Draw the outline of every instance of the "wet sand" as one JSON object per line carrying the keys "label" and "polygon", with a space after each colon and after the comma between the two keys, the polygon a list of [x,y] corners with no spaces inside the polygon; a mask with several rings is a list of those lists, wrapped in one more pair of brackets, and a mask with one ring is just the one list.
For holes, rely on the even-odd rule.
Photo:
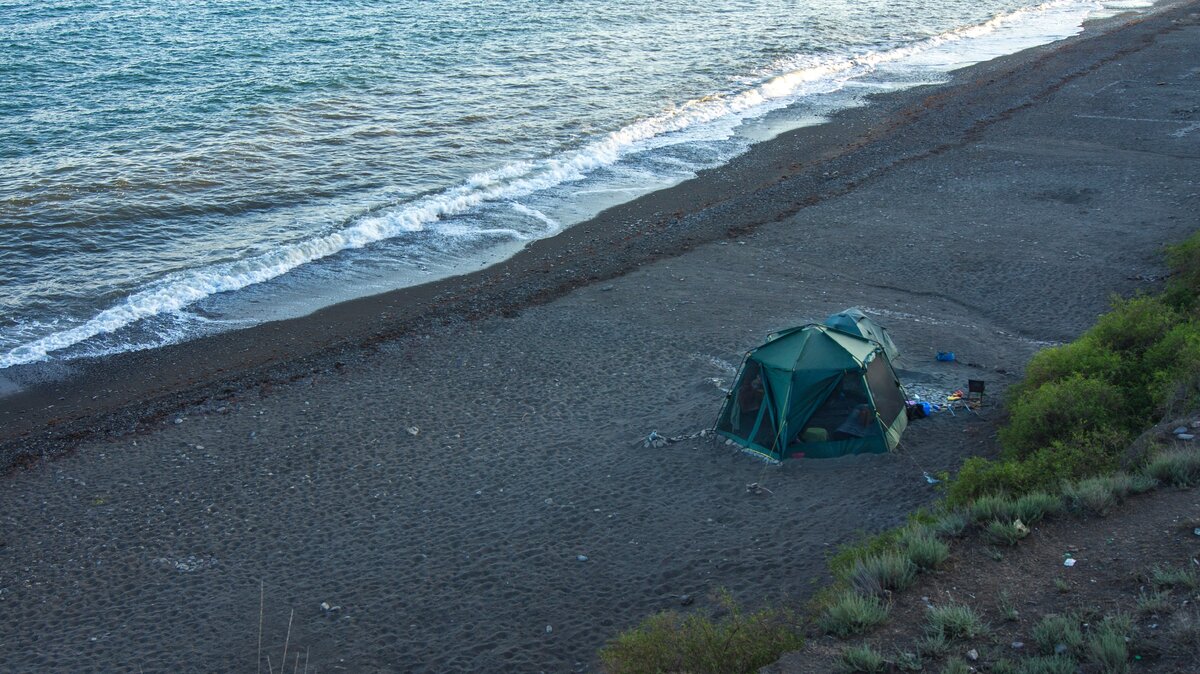
{"label": "wet sand", "polygon": [[[830,124],[791,132],[693,181],[617,208],[479,274],[329,308],[312,316],[163,349],[61,368],[25,368],[5,373],[13,392],[0,399],[0,452],[11,469],[0,497],[0,604],[4,609],[0,669],[15,671],[247,671],[254,668],[263,584],[264,650],[278,667],[292,610],[290,646],[308,654],[316,671],[566,671],[595,669],[594,652],[604,639],[650,613],[723,586],[744,602],[802,601],[823,578],[826,551],[936,497],[921,473],[955,469],[966,454],[990,452],[994,407],[979,418],[939,416],[912,426],[898,454],[764,465],[710,440],[691,440],[648,451],[637,440],[648,433],[689,434],[711,425],[740,355],[772,329],[813,320],[858,304],[887,324],[902,351],[905,382],[949,390],[981,377],[998,393],[1038,347],[1076,336],[1105,308],[1109,295],[1157,287],[1161,246],[1195,230],[1200,199],[1200,76],[1195,2],[1133,22],[1109,21],[1078,38],[963,70],[949,84],[879,97],[872,106],[839,114]],[[955,350],[959,363],[934,362],[937,350]],[[751,481],[772,493],[747,493]]]}

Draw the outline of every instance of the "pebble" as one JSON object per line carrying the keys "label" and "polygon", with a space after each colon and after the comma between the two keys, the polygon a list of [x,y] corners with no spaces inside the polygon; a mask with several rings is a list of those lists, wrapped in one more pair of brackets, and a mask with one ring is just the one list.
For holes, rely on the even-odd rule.
{"label": "pebble", "polygon": [[183,419],[181,418],[175,418],[174,421],[174,423],[178,425],[183,423]]}
{"label": "pebble", "polygon": [[694,597],[688,594],[684,594],[679,597],[680,605],[685,606],[691,605],[694,601]]}
{"label": "pebble", "polygon": [[1014,641],[1011,645],[1013,649],[1019,650],[1023,648],[1025,644],[1022,642],[1018,641]]}
{"label": "pebble", "polygon": [[553,629],[551,625],[547,625],[544,631],[548,634],[553,632]]}
{"label": "pebble", "polygon": [[972,661],[977,661],[979,657],[978,651],[975,649],[970,649],[966,654],[967,658]]}
{"label": "pebble", "polygon": [[581,562],[585,562],[589,560],[588,556],[582,554],[577,556],[577,561]]}
{"label": "pebble", "polygon": [[1194,440],[1195,436],[1193,434],[1185,433],[1181,433],[1176,435],[1176,439],[1183,441],[1190,441]]}
{"label": "pebble", "polygon": [[1186,426],[1181,426],[1176,428],[1171,432],[1177,435],[1180,434],[1187,433],[1188,429]]}

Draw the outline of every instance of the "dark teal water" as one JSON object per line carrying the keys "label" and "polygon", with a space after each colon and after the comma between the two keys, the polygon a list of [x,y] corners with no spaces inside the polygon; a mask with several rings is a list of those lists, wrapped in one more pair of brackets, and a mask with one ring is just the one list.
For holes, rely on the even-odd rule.
{"label": "dark teal water", "polygon": [[151,2],[0,2],[0,367],[150,347],[208,332],[311,311],[324,304],[476,269],[617,202],[677,182],[742,152],[750,143],[859,101],[864,93],[942,79],[949,69],[1072,34],[1084,18],[1121,5],[1073,0],[942,0],[633,2],[596,0],[475,2]]}

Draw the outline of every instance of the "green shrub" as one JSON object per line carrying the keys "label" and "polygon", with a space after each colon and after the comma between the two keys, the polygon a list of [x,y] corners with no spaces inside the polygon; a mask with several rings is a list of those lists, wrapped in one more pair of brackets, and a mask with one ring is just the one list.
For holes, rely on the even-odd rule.
{"label": "green shrub", "polygon": [[1010,596],[1007,591],[1001,590],[997,599],[997,606],[1005,620],[1012,622],[1016,622],[1019,618],[1019,612],[1013,604]]}
{"label": "green shrub", "polygon": [[1153,457],[1144,469],[1146,475],[1168,485],[1184,487],[1193,485],[1200,481],[1200,452],[1190,449],[1176,449],[1163,452]]}
{"label": "green shrub", "polygon": [[901,671],[919,671],[923,670],[923,663],[919,654],[914,652],[898,651],[893,661],[896,670]]}
{"label": "green shrub", "polygon": [[865,557],[857,561],[850,578],[850,584],[862,594],[880,594],[883,590],[898,591],[908,588],[914,581],[917,569],[909,558],[898,553],[886,552]]}
{"label": "green shrub", "polygon": [[800,649],[804,639],[795,632],[795,618],[790,612],[768,609],[749,614],[744,613],[726,593],[720,597],[727,615],[718,622],[699,614],[684,616],[674,612],[663,612],[649,617],[638,626],[619,635],[605,646],[599,654],[606,671],[612,674],[635,674],[680,671],[717,674],[732,674],[756,670],[777,660],[783,652]]}
{"label": "green shrub", "polygon": [[1015,515],[1026,524],[1034,524],[1049,516],[1055,515],[1061,512],[1063,506],[1061,497],[1042,492],[1034,492],[1020,497],[1015,504]]}
{"label": "green shrub", "polygon": [[965,661],[957,657],[953,657],[948,659],[941,670],[941,674],[970,674],[973,670]]}
{"label": "green shrub", "polygon": [[1046,655],[1055,655],[1059,645],[1065,646],[1072,653],[1078,652],[1083,644],[1083,636],[1079,626],[1079,621],[1074,615],[1061,615],[1051,614],[1043,617],[1033,628],[1032,637],[1035,644],[1040,652]]}
{"label": "green shrub", "polygon": [[949,604],[941,607],[932,607],[927,610],[927,632],[931,635],[940,635],[949,640],[961,640],[975,638],[985,633],[987,628],[981,617],[975,610],[968,606],[960,604]]}
{"label": "green shrub", "polygon": [[1050,492],[1058,491],[1063,480],[1077,480],[1119,468],[1120,458],[1131,437],[1125,431],[1111,430],[1078,433],[1066,441],[1056,440],[1022,458],[1008,458],[996,462],[974,456],[966,460],[947,492],[947,503],[954,506],[965,505],[984,495],[1003,493],[1020,495],[1040,490]]}
{"label": "green shrub", "polygon": [[842,638],[862,633],[886,620],[890,609],[876,596],[865,596],[853,591],[844,591],[828,606],[818,622],[819,627],[824,631]]}
{"label": "green shrub", "polygon": [[1164,297],[1167,302],[1179,310],[1186,311],[1196,307],[1197,299],[1200,295],[1200,232],[1196,232],[1179,244],[1166,247],[1167,264],[1172,273],[1168,281]]}
{"label": "green shrub", "polygon": [[1184,588],[1194,591],[1200,584],[1200,578],[1195,571],[1188,567],[1167,567],[1155,565],[1149,575],[1149,580],[1154,589],[1169,588]]}
{"label": "green shrub", "polygon": [[862,645],[849,647],[842,653],[842,663],[845,672],[875,674],[885,671],[887,663],[883,656],[869,645]]}
{"label": "green shrub", "polygon": [[1110,310],[1099,317],[1095,325],[1087,331],[1087,337],[1127,357],[1138,357],[1152,347],[1181,320],[1181,315],[1159,297],[1141,295],[1128,299],[1114,298]]}
{"label": "green shrub", "polygon": [[1095,339],[1084,336],[1073,342],[1060,346],[1044,349],[1035,354],[1027,366],[1025,377],[1007,392],[1008,398],[1019,397],[1049,382],[1060,381],[1076,374],[1084,374],[1111,382],[1119,382],[1124,363],[1120,355]]}
{"label": "green shrub", "polygon": [[1170,602],[1170,591],[1157,590],[1147,594],[1143,589],[1139,594],[1137,605],[1138,612],[1145,615],[1155,615],[1168,613],[1172,610],[1172,606]]}
{"label": "green shrub", "polygon": [[916,642],[916,646],[920,654],[935,658],[946,655],[949,651],[950,647],[950,643],[944,634],[940,633],[928,634]]}
{"label": "green shrub", "polygon": [[1131,474],[1121,471],[1108,477],[1113,495],[1122,500],[1131,494],[1139,494],[1147,492],[1153,489],[1158,485],[1158,481],[1153,478],[1139,474]]}
{"label": "green shrub", "polygon": [[1020,670],[1018,664],[1008,659],[1003,658],[991,664],[990,674],[1020,674]]}
{"label": "green shrub", "polygon": [[999,432],[1000,441],[1007,453],[1005,458],[1022,458],[1054,442],[1069,443],[1072,439],[1097,431],[1106,432],[1128,426],[1125,396],[1120,387],[1105,381],[1078,374],[1073,374],[1061,380],[1048,382],[1017,397],[1010,399],[1007,405],[1010,413],[1009,421]]}
{"label": "green shrub", "polygon": [[1114,492],[1114,486],[1111,480],[1105,477],[1096,477],[1073,483],[1065,483],[1063,487],[1063,494],[1074,510],[1105,516],[1117,505],[1118,499]]}
{"label": "green shrub", "polygon": [[854,542],[839,547],[836,553],[829,558],[828,565],[834,576],[840,580],[848,581],[860,562],[868,557],[894,552],[900,535],[900,528],[895,528],[870,536],[866,536]]}
{"label": "green shrub", "polygon": [[934,522],[929,525],[931,530],[938,536],[944,538],[952,538],[961,536],[964,532],[969,522],[968,515],[964,512],[956,510],[941,514]]}
{"label": "green shrub", "polygon": [[1107,617],[1092,631],[1087,640],[1087,659],[1103,674],[1125,674],[1130,670],[1127,640],[1132,634],[1132,619],[1126,615],[1121,614]]}
{"label": "green shrub", "polygon": [[1014,522],[1008,522],[994,521],[989,523],[985,530],[986,537],[992,542],[997,545],[1001,544],[1011,546],[1015,545],[1028,534],[1028,529]]}
{"label": "green shrub", "polygon": [[950,553],[948,545],[937,538],[931,529],[924,527],[918,527],[907,530],[901,537],[901,544],[907,557],[919,570],[926,571],[939,568],[948,558]]}
{"label": "green shrub", "polygon": [[1078,666],[1073,658],[1065,656],[1041,656],[1029,658],[1023,661],[1019,670],[1020,674],[1077,674]]}
{"label": "green shrub", "polygon": [[1010,522],[1017,518],[1015,501],[1001,495],[986,495],[978,498],[969,506],[969,512],[972,520],[978,523],[994,521]]}

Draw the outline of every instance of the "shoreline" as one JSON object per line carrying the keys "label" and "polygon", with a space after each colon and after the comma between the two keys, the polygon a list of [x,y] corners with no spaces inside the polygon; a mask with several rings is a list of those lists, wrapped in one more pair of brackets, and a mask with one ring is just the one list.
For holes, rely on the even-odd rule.
{"label": "shoreline", "polygon": [[[712,607],[711,593],[724,587],[743,605],[799,605],[828,579],[827,554],[864,533],[890,528],[939,496],[923,475],[956,470],[967,455],[994,455],[999,398],[1036,351],[1091,327],[1112,296],[1158,287],[1163,246],[1196,230],[1200,93],[1193,58],[1200,41],[1200,3],[1193,1],[1071,40],[974,67],[945,85],[902,93],[761,145],[724,168],[620,208],[477,275],[339,306],[304,319],[100,362],[0,404],[7,451],[32,457],[9,472],[0,502],[0,601],[6,617],[0,660],[21,671],[246,670],[258,653],[303,649],[322,671],[594,671],[596,649],[622,629],[661,609]],[[930,400],[984,378],[989,402],[981,415],[936,415],[910,425],[897,452],[766,465],[709,439],[686,439],[658,449],[641,446],[651,430],[672,438],[711,426],[742,354],[775,328],[815,321],[855,304],[881,321],[901,350],[900,378]],[[958,353],[953,364],[933,359],[944,349]]]}
{"label": "shoreline", "polygon": [[[265,323],[150,350],[121,353],[101,358],[14,366],[0,375],[0,469],[64,452],[85,438],[126,433],[203,400],[218,399],[234,390],[277,384],[316,371],[327,372],[383,342],[494,316],[506,316],[552,300],[580,287],[612,280],[653,261],[680,256],[697,246],[737,237],[834,197],[845,195],[871,177],[950,146],[913,146],[896,137],[909,125],[941,114],[968,135],[1012,112],[987,105],[988,90],[996,80],[1038,63],[1068,46],[1123,25],[1134,25],[1182,3],[1167,2],[1143,14],[1124,14],[1088,22],[1080,35],[954,71],[948,83],[870,95],[866,106],[839,110],[826,123],[794,129],[757,144],[725,165],[701,172],[693,179],[613,207],[550,238],[532,242],[514,256],[485,269],[424,284],[342,302],[301,317]],[[752,196],[788,191],[791,204],[743,211],[739,207]],[[968,127],[963,112],[946,107],[965,104],[982,109],[983,118]],[[813,157],[793,162],[791,156]]]}

